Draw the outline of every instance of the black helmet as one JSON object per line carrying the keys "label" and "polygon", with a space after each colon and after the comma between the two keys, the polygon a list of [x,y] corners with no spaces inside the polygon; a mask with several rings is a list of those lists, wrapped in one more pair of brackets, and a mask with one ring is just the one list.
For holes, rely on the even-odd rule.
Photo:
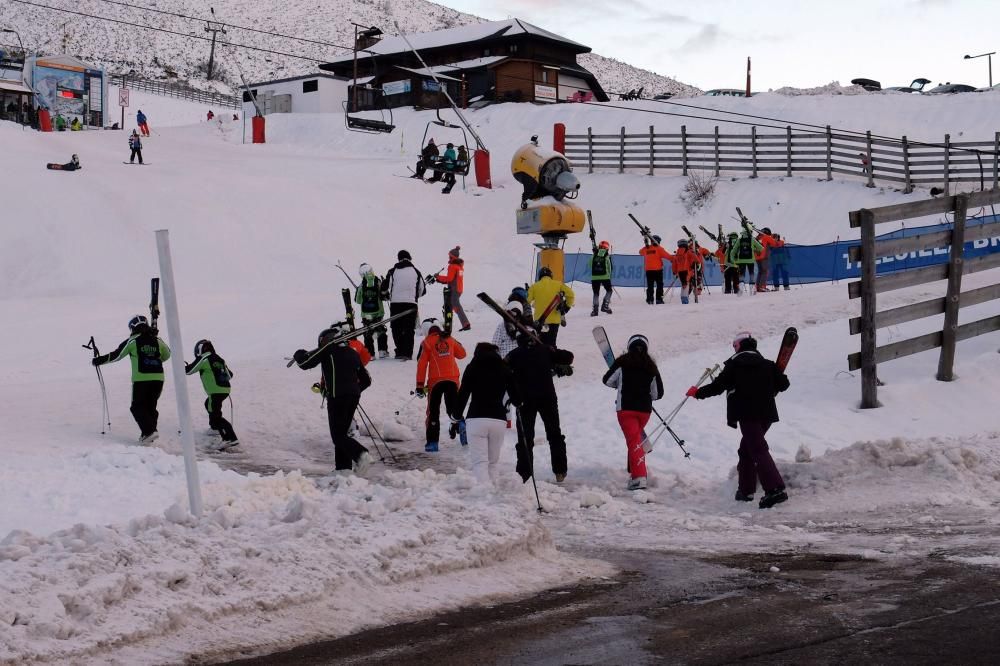
{"label": "black helmet", "polygon": [[553,273],[551,269],[547,266],[543,266],[539,271],[539,280],[543,277],[552,277]]}
{"label": "black helmet", "polygon": [[77,154],[73,154],[71,160],[74,164],[79,164],[79,158]]}
{"label": "black helmet", "polygon": [[337,322],[332,324],[321,332],[318,337],[318,345],[321,346],[325,345],[337,338],[341,337],[349,332],[350,328],[347,322]]}
{"label": "black helmet", "polygon": [[128,326],[130,331],[134,331],[137,327],[142,326],[148,326],[148,322],[147,318],[143,315],[135,315],[129,320]]}
{"label": "black helmet", "polygon": [[412,260],[412,256],[410,254],[407,250],[400,250],[397,254],[397,260],[399,261],[408,260]]}
{"label": "black helmet", "polygon": [[640,349],[645,352],[648,352],[648,346],[649,348],[648,339],[643,334],[635,334],[629,338],[627,346],[628,351],[633,351],[633,349]]}
{"label": "black helmet", "polygon": [[659,235],[653,235],[651,238],[654,243],[656,244],[660,244],[662,239]]}
{"label": "black helmet", "polygon": [[685,248],[688,247],[688,240],[686,239],[680,239],[677,241],[677,245],[679,248],[681,247]]}
{"label": "black helmet", "polygon": [[195,357],[200,357],[207,353],[215,353],[214,347],[210,341],[206,339],[202,339],[197,342],[194,347],[194,353]]}
{"label": "black helmet", "polygon": [[762,234],[763,233],[769,235],[772,233],[769,227],[765,227],[761,229]]}

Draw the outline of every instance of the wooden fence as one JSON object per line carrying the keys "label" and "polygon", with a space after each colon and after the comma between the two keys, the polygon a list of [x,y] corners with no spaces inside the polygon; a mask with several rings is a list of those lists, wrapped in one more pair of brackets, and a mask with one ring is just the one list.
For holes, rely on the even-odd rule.
{"label": "wooden fence", "polygon": [[131,90],[139,90],[153,94],[187,100],[217,107],[238,109],[241,105],[242,97],[237,95],[227,95],[197,90],[181,85],[143,79],[125,75],[113,74],[109,76],[111,85],[127,88]]}
{"label": "wooden fence", "polygon": [[[849,260],[861,262],[861,280],[849,283],[849,298],[861,298],[861,315],[850,320],[850,333],[861,335],[861,352],[848,355],[848,368],[862,371],[862,408],[877,408],[877,364],[935,348],[941,348],[937,376],[940,381],[952,381],[956,342],[1000,329],[1000,315],[958,325],[959,308],[1000,298],[1000,283],[962,292],[961,283],[964,274],[1000,267],[1000,252],[965,260],[965,243],[1000,235],[1000,221],[965,228],[968,209],[1000,202],[1000,189],[995,189],[873,209],[863,209],[850,212],[850,227],[861,228],[861,246],[849,249]],[[876,240],[875,225],[884,223],[954,211],[953,229],[905,237]],[[949,263],[894,272],[876,277],[876,257],[949,246]],[[878,312],[875,294],[945,279],[947,283],[947,296]],[[876,329],[935,315],[942,313],[944,317],[943,330],[882,346],[876,347]]]}
{"label": "wooden fence", "polygon": [[686,176],[691,169],[710,172],[716,175],[749,172],[750,176],[807,174],[832,180],[834,173],[865,178],[869,187],[875,187],[875,180],[902,183],[905,192],[911,192],[915,185],[937,185],[950,194],[952,182],[983,182],[986,187],[997,187],[1000,182],[1000,132],[996,132],[992,140],[955,142],[946,134],[940,144],[910,141],[905,135],[900,140],[874,137],[869,130],[865,135],[836,133],[830,127],[812,132],[786,127],[784,132],[758,132],[756,126],[747,134],[721,134],[717,125],[711,134],[687,132],[686,126],[681,126],[679,133],[658,133],[652,125],[646,133],[627,133],[623,126],[618,134],[594,134],[590,127],[585,134],[566,134],[565,155],[579,167],[585,165],[590,174],[596,169],[611,169],[623,174],[627,170],[642,170],[653,176],[657,169],[677,171]]}

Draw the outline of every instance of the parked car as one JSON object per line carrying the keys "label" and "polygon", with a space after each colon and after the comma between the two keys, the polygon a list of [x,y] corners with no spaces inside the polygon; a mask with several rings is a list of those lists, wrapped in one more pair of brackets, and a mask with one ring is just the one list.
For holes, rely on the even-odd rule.
{"label": "parked car", "polygon": [[705,92],[704,96],[722,96],[745,97],[745,90],[735,89],[713,89]]}
{"label": "parked car", "polygon": [[675,94],[668,92],[664,92],[666,93],[661,93],[654,95],[653,100],[666,100],[672,98]]}
{"label": "parked car", "polygon": [[851,84],[860,86],[868,91],[878,91],[882,90],[880,81],[864,78],[856,78],[851,80]]}
{"label": "parked car", "polygon": [[970,85],[945,83],[946,84],[941,84],[925,92],[928,94],[951,94],[977,91],[975,87]]}
{"label": "parked car", "polygon": [[909,86],[901,86],[886,88],[888,90],[910,93],[922,93],[925,86],[930,83],[930,80],[923,78],[915,78]]}

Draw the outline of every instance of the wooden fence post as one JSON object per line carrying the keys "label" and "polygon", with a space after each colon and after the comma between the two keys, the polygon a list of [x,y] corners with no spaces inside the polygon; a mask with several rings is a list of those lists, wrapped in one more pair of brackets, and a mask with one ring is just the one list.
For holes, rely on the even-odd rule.
{"label": "wooden fence post", "polygon": [[861,233],[861,352],[862,392],[861,409],[878,408],[877,391],[877,368],[875,360],[876,346],[876,300],[875,229],[874,216],[872,212],[866,209],[850,213],[860,215]]}
{"label": "wooden fence post", "polygon": [[[720,148],[719,127],[715,125],[714,132],[714,148],[715,156],[714,154],[715,164],[714,174],[717,178],[720,174]],[[998,133],[998,138],[1000,138],[1000,133]]]}
{"label": "wooden fence post", "polygon": [[872,150],[872,143],[871,130],[866,131],[866,148],[868,180],[866,187],[873,188],[875,187],[874,182],[874,168]]}
{"label": "wooden fence post", "polygon": [[593,173],[593,159],[594,155],[593,150],[593,136],[592,127],[588,127],[587,130],[588,152],[588,173]]}
{"label": "wooden fence post", "polygon": [[654,126],[649,126],[649,174],[650,176],[654,175],[655,153],[654,146],[655,148],[655,139]]}
{"label": "wooden fence post", "polygon": [[681,129],[682,164],[682,175],[687,177],[688,173],[687,139],[686,126],[682,124]]}
{"label": "wooden fence post", "polygon": [[945,197],[950,195],[950,135],[946,133],[944,140],[944,181],[943,183],[944,193]]}
{"label": "wooden fence post", "polygon": [[831,126],[827,125],[826,130],[827,143],[826,156],[827,181],[832,181],[832,137]]}
{"label": "wooden fence post", "polygon": [[792,131],[791,126],[786,126],[786,138],[787,160],[786,177],[792,177]]}
{"label": "wooden fence post", "polygon": [[956,199],[949,263],[947,290],[945,301],[944,327],[942,331],[942,343],[937,376],[938,381],[950,381],[954,379],[953,370],[960,303],[964,248],[964,231],[968,206],[968,194],[957,194]]}
{"label": "wooden fence post", "polygon": [[911,179],[909,156],[909,150],[907,138],[904,134],[902,137],[902,142],[904,174],[904,180],[905,180],[903,192],[907,194],[913,192],[913,187]]}
{"label": "wooden fence post", "polygon": [[1000,132],[995,132],[993,168],[993,187],[995,188],[1000,187]]}
{"label": "wooden fence post", "polygon": [[756,126],[751,126],[751,148],[752,168],[752,172],[750,178],[757,178],[757,153],[756,130]]}
{"label": "wooden fence post", "polygon": [[620,138],[619,173],[624,173],[625,161],[625,126],[621,127]]}

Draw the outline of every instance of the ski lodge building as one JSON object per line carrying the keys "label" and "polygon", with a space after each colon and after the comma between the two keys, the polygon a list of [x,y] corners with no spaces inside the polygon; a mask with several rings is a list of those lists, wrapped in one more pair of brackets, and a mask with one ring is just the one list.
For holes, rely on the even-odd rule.
{"label": "ski lodge building", "polygon": [[479,100],[549,103],[564,101],[608,101],[608,97],[593,74],[577,63],[577,56],[592,51],[588,47],[515,18],[410,35],[409,41],[428,65],[426,70],[402,37],[389,37],[320,66],[321,70],[352,80],[357,76],[358,110],[407,106],[434,108],[447,105],[430,75],[432,71],[460,107]]}

